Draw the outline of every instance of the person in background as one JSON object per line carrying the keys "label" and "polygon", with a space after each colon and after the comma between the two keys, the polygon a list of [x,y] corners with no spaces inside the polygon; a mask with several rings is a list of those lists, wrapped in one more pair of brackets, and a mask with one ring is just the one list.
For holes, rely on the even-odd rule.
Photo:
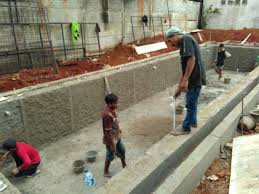
{"label": "person in background", "polygon": [[218,53],[217,58],[215,70],[217,74],[218,72],[219,78],[220,80],[222,77],[223,70],[224,66],[224,61],[226,57],[225,52],[224,44],[220,44],[218,49]]}
{"label": "person in background", "polygon": [[199,95],[201,90],[201,86],[206,84],[205,66],[201,54],[200,48],[197,42],[192,36],[188,35],[184,35],[179,28],[174,26],[168,30],[165,36],[166,39],[170,39],[173,45],[180,48],[180,54],[182,71],[182,75],[179,82],[178,88],[175,94],[175,97],[179,97],[182,92],[186,92],[186,103],[187,113],[182,125],[181,129],[175,129],[170,133],[175,136],[189,134],[191,131],[191,127],[197,127],[198,123],[197,122],[197,107]]}
{"label": "person in background", "polygon": [[110,94],[105,97],[106,107],[105,109],[102,113],[103,135],[103,143],[105,144],[106,148],[106,156],[104,170],[104,176],[107,177],[111,177],[109,170],[110,163],[114,160],[115,156],[119,157],[121,159],[122,167],[124,168],[126,167],[125,152],[125,147],[122,141],[121,137],[122,131],[119,126],[118,116],[116,112],[116,110],[118,107],[118,102],[119,100],[117,96],[113,94]]}
{"label": "person in background", "polygon": [[16,163],[17,168],[16,168],[12,170],[12,174],[16,177],[31,176],[38,174],[40,172],[38,168],[39,165],[41,161],[40,155],[38,151],[32,146],[23,142],[19,142],[14,139],[10,138],[6,140],[5,140],[1,146],[0,144],[0,148],[6,150],[7,152],[2,156],[0,160],[4,160],[10,155],[13,157]]}

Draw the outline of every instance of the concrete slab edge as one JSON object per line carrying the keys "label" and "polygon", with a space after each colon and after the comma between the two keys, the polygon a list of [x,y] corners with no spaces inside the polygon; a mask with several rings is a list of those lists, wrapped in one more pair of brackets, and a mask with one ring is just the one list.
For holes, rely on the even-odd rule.
{"label": "concrete slab edge", "polygon": [[[124,170],[114,177],[106,184],[97,191],[99,193],[108,193],[106,194],[115,193],[150,193],[159,183],[166,176],[170,174],[184,159],[186,157],[200,144],[200,142],[210,134],[220,121],[222,121],[241,100],[246,95],[257,85],[259,74],[259,67],[252,72],[233,89],[222,96],[222,98],[216,100],[202,112],[201,126],[198,130],[193,132],[189,137],[177,137],[177,143],[171,143],[174,141],[173,137],[169,135],[165,136],[162,140],[150,148],[148,152],[140,159],[134,163],[131,169],[126,169]],[[141,163],[146,163],[146,165],[151,165],[146,169],[141,169]],[[121,182],[118,186],[114,187],[114,182]],[[123,177],[129,178],[123,184]],[[214,108],[218,106],[218,110]],[[153,160],[153,163],[148,162]],[[136,170],[137,172],[132,172]]]}
{"label": "concrete slab edge", "polygon": [[21,194],[21,193],[15,186],[11,184],[7,178],[1,173],[0,174],[0,180],[4,182],[5,185],[6,183],[7,187],[5,190],[0,193],[2,194]]}
{"label": "concrete slab edge", "polygon": [[[239,120],[241,115],[241,103],[239,103],[219,125],[215,128],[213,132],[204,139],[199,145],[186,159],[157,189],[154,193],[157,194],[189,194],[194,188],[201,179],[203,175],[211,163],[217,156],[220,150],[220,146],[230,141],[233,137]],[[259,85],[253,89],[244,100],[244,111],[247,112],[256,105],[257,101],[259,97]]]}

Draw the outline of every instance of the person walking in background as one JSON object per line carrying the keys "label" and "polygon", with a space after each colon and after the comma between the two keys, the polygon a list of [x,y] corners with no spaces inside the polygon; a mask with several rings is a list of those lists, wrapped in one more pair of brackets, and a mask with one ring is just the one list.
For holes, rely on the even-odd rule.
{"label": "person walking in background", "polygon": [[107,177],[111,177],[109,170],[110,163],[114,160],[115,156],[119,157],[120,158],[122,163],[122,167],[125,168],[126,167],[125,154],[125,147],[122,141],[121,137],[122,131],[119,126],[118,116],[116,112],[116,110],[118,107],[118,102],[119,100],[117,96],[113,94],[110,94],[105,97],[106,107],[102,114],[103,134],[103,143],[105,144],[106,148],[106,156],[104,170],[104,176]]}
{"label": "person walking in background", "polygon": [[40,172],[38,168],[39,165],[41,161],[40,155],[38,151],[32,146],[23,142],[19,142],[14,139],[8,138],[10,139],[5,140],[1,146],[0,144],[0,148],[5,150],[7,151],[1,158],[2,162],[4,160],[10,155],[13,157],[16,163],[17,168],[15,168],[12,172],[12,173],[15,177],[32,176],[37,174]]}
{"label": "person walking in background", "polygon": [[182,75],[179,82],[178,88],[175,94],[175,97],[179,97],[182,92],[186,92],[186,103],[187,113],[182,125],[181,129],[173,129],[171,134],[176,136],[180,135],[189,134],[191,131],[191,127],[197,127],[198,123],[197,122],[197,107],[199,95],[201,90],[201,86],[206,84],[206,79],[204,63],[201,54],[200,48],[197,42],[192,36],[183,34],[180,29],[174,26],[166,32],[165,37],[166,39],[170,39],[173,45],[180,48],[181,65],[182,69]]}
{"label": "person walking in background", "polygon": [[217,58],[215,69],[216,73],[218,73],[219,77],[220,80],[222,77],[223,70],[224,66],[224,60],[226,59],[226,55],[225,51],[226,53],[224,46],[224,44],[220,44],[218,49],[218,53]]}

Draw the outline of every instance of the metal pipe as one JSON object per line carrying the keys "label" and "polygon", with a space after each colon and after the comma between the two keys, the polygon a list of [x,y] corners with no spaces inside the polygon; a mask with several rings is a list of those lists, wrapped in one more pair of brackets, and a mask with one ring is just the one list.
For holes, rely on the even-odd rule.
{"label": "metal pipe", "polygon": [[9,9],[10,19],[12,27],[12,31],[13,33],[14,39],[16,50],[17,57],[19,69],[21,67],[21,63],[19,54],[19,50],[18,46],[17,41],[15,30],[13,19],[12,12],[11,4],[10,0],[8,0]]}
{"label": "metal pipe", "polygon": [[41,11],[42,9],[43,15],[43,20],[45,24],[46,30],[47,35],[50,47],[51,53],[53,58],[54,68],[56,73],[59,73],[58,65],[57,64],[54,51],[53,52],[53,47],[50,34],[49,27],[47,23],[47,20],[44,13],[45,11],[41,3],[40,6]]}
{"label": "metal pipe", "polygon": [[61,24],[62,36],[63,44],[63,48],[66,61],[67,60],[66,49],[65,41],[64,37],[64,33],[63,24]]}
{"label": "metal pipe", "polygon": [[153,17],[151,17],[153,29],[154,37],[155,35],[155,29],[154,24]]}
{"label": "metal pipe", "polygon": [[81,41],[83,49],[83,56],[86,57],[86,49],[84,43],[83,37],[82,28],[82,26],[84,25],[80,24],[80,28],[81,38],[82,41]]}
{"label": "metal pipe", "polygon": [[145,31],[144,22],[142,22],[142,26],[144,38],[145,40]]}
{"label": "metal pipe", "polygon": [[167,6],[168,16],[169,22],[169,26],[171,29],[171,23],[170,12],[168,0],[166,0]]}
{"label": "metal pipe", "polygon": [[160,21],[161,21],[162,34],[164,34],[163,25],[163,20],[162,17]]}
{"label": "metal pipe", "polygon": [[132,32],[134,41],[136,41],[135,38],[134,28],[133,23],[133,18],[132,20],[133,16],[131,16],[131,20]]}
{"label": "metal pipe", "polygon": [[18,12],[17,5],[17,0],[14,1],[16,15],[16,20],[18,24],[19,22]]}
{"label": "metal pipe", "polygon": [[202,29],[203,28],[202,24],[203,14],[203,7],[204,1],[202,0],[200,0],[200,8],[198,22],[198,29]]}

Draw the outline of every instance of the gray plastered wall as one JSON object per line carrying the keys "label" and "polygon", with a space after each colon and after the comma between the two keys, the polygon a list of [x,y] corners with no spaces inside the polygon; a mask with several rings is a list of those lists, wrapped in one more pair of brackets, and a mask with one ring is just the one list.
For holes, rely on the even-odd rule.
{"label": "gray plastered wall", "polygon": [[237,69],[241,72],[247,72],[251,71],[255,68],[256,56],[259,56],[259,47],[250,47],[238,46],[226,45],[225,47],[226,51],[230,52],[232,56],[231,57],[226,59],[225,64],[225,69],[228,70],[236,71]]}

